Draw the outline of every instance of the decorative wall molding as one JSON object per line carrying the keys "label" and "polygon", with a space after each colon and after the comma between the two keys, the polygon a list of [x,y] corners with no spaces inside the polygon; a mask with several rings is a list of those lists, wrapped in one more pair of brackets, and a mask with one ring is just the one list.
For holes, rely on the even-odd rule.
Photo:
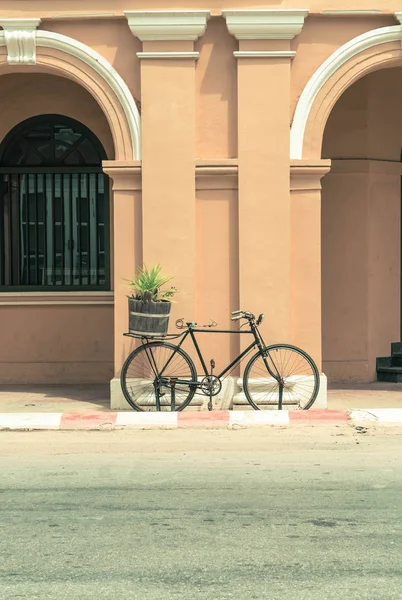
{"label": "decorative wall molding", "polygon": [[188,59],[197,60],[199,57],[199,52],[137,52],[137,57],[141,59]]}
{"label": "decorative wall molding", "polygon": [[134,36],[138,37],[142,41],[175,41],[180,40],[195,41],[205,33],[208,18],[210,17],[210,11],[128,11],[124,13],[128,21],[129,26]]}
{"label": "decorative wall molding", "polygon": [[306,85],[298,101],[295,112],[291,129],[290,142],[290,155],[291,159],[301,159],[303,155],[304,138],[306,127],[312,107],[319,93],[331,77],[348,61],[359,54],[367,50],[376,46],[397,41],[401,43],[402,35],[402,29],[401,25],[396,25],[372,30],[354,38],[336,50],[314,73]]}
{"label": "decorative wall molding", "polygon": [[296,51],[236,51],[232,54],[237,58],[292,58],[296,55]]}
{"label": "decorative wall molding", "polygon": [[321,13],[324,16],[342,17],[377,16],[384,14],[382,10],[375,9],[349,10],[331,10],[322,10]]}
{"label": "decorative wall molding", "polygon": [[[38,30],[33,32],[35,39],[36,48],[40,47],[54,49],[74,57],[89,67],[101,78],[116,97],[126,118],[131,138],[131,151],[133,159],[139,159],[141,155],[141,134],[140,117],[136,103],[126,83],[108,61],[96,51],[75,39],[56,33],[43,30]],[[19,20],[0,20],[0,24],[5,30],[0,32],[0,46],[7,45],[7,32],[10,31],[11,21],[15,23]],[[21,23],[30,21],[33,25],[33,21],[38,22],[38,20],[20,20],[17,28],[13,31],[20,31]],[[12,64],[31,64],[26,62],[20,62]]]}
{"label": "decorative wall molding", "polygon": [[142,188],[142,166],[140,161],[113,161],[107,160],[102,162],[103,172],[107,174],[112,180],[113,183],[112,188],[114,192],[119,191],[140,191]]}
{"label": "decorative wall molding", "polygon": [[141,130],[139,113],[134,99],[127,85],[122,78],[108,61],[96,51],[75,39],[56,33],[42,30],[38,30],[36,34],[36,43],[37,47],[53,48],[75,57],[86,64],[103,79],[116,96],[126,117],[127,123],[130,130],[132,149],[132,155],[133,159],[139,159],[141,156]]}
{"label": "decorative wall molding", "polygon": [[285,39],[290,40],[300,33],[304,24],[304,20],[308,13],[308,9],[295,10],[291,9],[269,9],[265,10],[223,10],[222,13],[225,18],[229,32],[239,40],[268,39]]}
{"label": "decorative wall molding", "polygon": [[321,190],[321,179],[331,170],[331,160],[327,159],[314,161],[296,160],[292,160],[290,166],[290,192],[300,192]]}
{"label": "decorative wall molding", "polygon": [[31,306],[54,305],[114,305],[114,292],[103,292],[0,292],[0,306],[14,306],[18,305]]}
{"label": "decorative wall molding", "polygon": [[5,41],[8,53],[7,60],[9,65],[19,65],[36,64],[36,31],[41,22],[41,19],[2,19],[0,25],[4,31]]}

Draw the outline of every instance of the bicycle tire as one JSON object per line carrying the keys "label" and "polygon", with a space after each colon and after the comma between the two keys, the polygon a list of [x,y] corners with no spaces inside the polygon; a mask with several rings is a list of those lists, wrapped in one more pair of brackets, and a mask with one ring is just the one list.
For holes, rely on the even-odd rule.
{"label": "bicycle tire", "polygon": [[[170,351],[170,356],[178,357],[181,362],[177,363],[173,357],[167,367],[168,372],[163,374],[165,378],[181,376],[184,380],[191,374],[189,381],[197,382],[197,374],[195,366],[192,360],[180,347],[164,342],[150,342],[139,347],[128,356],[122,368],[120,378],[121,387],[124,397],[133,409],[139,411],[157,411],[156,384],[155,369],[151,364],[149,351],[155,363],[155,354],[159,348],[164,354],[162,361],[165,367],[169,358],[168,352]],[[183,384],[175,387],[176,401],[175,411],[181,411],[191,402],[196,390],[196,386]],[[159,397],[160,405],[159,410],[171,410],[171,391],[169,387],[162,385],[160,389],[164,390]]]}
{"label": "bicycle tire", "polygon": [[[313,360],[306,352],[295,346],[287,344],[275,344],[258,351],[250,360],[245,369],[243,379],[243,390],[249,404],[256,410],[268,409],[279,403],[279,383],[272,375],[272,371],[276,370],[285,383],[282,396],[283,406],[293,408],[308,410],[316,400],[320,385],[320,379],[317,367]],[[274,367],[268,377],[260,376],[266,374],[267,370],[264,359],[268,361],[268,366]],[[283,357],[285,352],[289,352],[294,357],[284,361]],[[295,371],[291,373],[291,366],[295,367]],[[261,363],[257,365],[259,358]]]}

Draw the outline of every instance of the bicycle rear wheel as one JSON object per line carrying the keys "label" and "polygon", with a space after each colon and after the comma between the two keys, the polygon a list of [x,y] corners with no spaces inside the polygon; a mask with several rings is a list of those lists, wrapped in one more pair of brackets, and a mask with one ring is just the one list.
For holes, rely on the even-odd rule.
{"label": "bicycle rear wheel", "polygon": [[251,358],[245,369],[243,380],[243,387],[245,395],[248,401],[255,410],[263,410],[278,407],[281,402],[283,409],[309,409],[316,399],[319,389],[320,380],[318,370],[312,358],[302,350],[294,346],[283,344],[279,344],[266,347]]}
{"label": "bicycle rear wheel", "polygon": [[[181,411],[191,402],[196,390],[197,374],[194,364],[191,359],[183,350],[165,342],[152,342],[141,346],[130,354],[123,365],[120,378],[122,391],[127,402],[137,411]],[[181,380],[175,386],[175,404],[172,408],[172,401],[171,386],[172,378]]]}

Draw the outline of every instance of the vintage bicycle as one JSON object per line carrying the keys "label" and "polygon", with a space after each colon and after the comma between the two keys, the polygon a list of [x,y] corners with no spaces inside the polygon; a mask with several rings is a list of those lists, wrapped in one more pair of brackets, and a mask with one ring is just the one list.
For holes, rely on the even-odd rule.
{"label": "vintage bicycle", "polygon": [[[181,411],[188,406],[197,393],[209,396],[208,409],[212,410],[212,398],[221,392],[223,379],[231,373],[241,360],[255,348],[256,352],[250,359],[245,368],[242,381],[245,398],[254,410],[271,409],[276,406],[280,411],[285,406],[297,409],[310,409],[317,397],[320,383],[319,372],[313,360],[306,352],[292,345],[284,344],[277,344],[266,346],[258,327],[263,322],[263,313],[257,319],[251,312],[239,310],[232,312],[232,321],[246,320],[244,324],[239,330],[227,330],[211,329],[217,325],[214,321],[209,324],[197,328],[197,322],[184,322],[184,318],[177,320],[176,325],[184,333],[160,336],[140,335],[129,333],[123,335],[140,339],[142,344],[128,356],[122,368],[120,381],[125,400],[137,411]],[[241,334],[253,336],[253,340],[237,357],[218,374],[214,374],[215,362],[211,359],[209,372],[195,335],[201,333]],[[182,348],[183,342],[190,337],[203,370],[202,377],[198,376],[194,362]],[[181,339],[176,345],[170,342]]]}

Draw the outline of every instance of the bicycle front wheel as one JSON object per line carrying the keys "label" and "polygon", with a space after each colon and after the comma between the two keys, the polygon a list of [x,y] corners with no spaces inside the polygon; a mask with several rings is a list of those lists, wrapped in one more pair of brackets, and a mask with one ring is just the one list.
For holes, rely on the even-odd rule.
{"label": "bicycle front wheel", "polygon": [[[196,390],[197,374],[194,364],[189,356],[181,349],[171,344],[160,342],[152,342],[141,346],[130,354],[123,365],[120,378],[122,391],[127,402],[137,411],[181,411],[191,402]],[[174,387],[174,400],[172,403],[172,380],[178,380]]]}
{"label": "bicycle front wheel", "polygon": [[245,395],[248,401],[255,410],[263,410],[277,407],[281,404],[284,409],[309,409],[313,404],[318,394],[320,381],[318,369],[311,357],[302,350],[294,346],[282,344],[267,346],[251,358],[245,369],[243,380],[243,387]]}

